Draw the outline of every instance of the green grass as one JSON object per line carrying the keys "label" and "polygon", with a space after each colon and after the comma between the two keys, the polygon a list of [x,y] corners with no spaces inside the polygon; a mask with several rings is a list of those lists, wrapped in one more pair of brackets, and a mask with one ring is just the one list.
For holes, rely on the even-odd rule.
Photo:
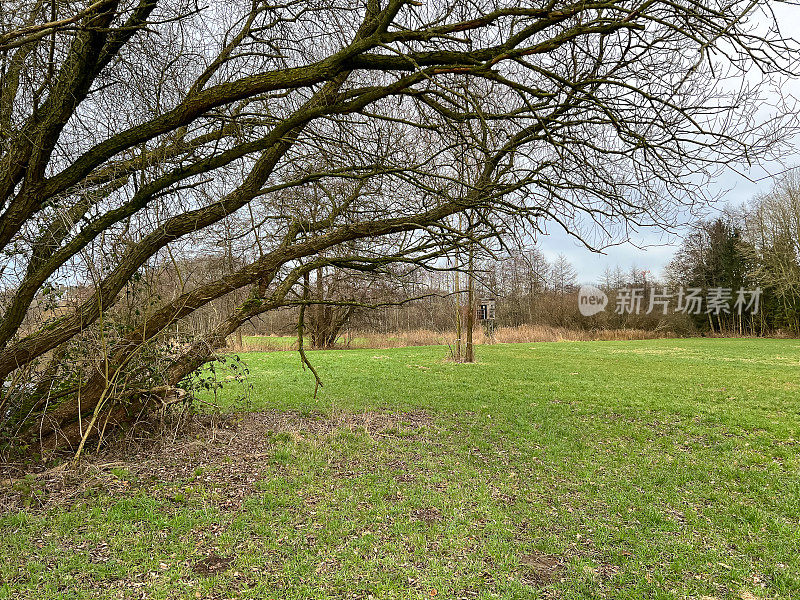
{"label": "green grass", "polygon": [[[296,353],[255,353],[243,356],[251,368],[250,408],[300,411],[310,422],[348,413],[426,411],[432,419],[423,426],[399,416],[393,427],[377,431],[346,427],[324,433],[309,429],[277,434],[264,431],[243,456],[226,440],[195,442],[214,451],[171,456],[170,477],[138,463],[120,466],[67,503],[44,510],[26,509],[0,517],[0,598],[150,597],[155,598],[703,598],[800,598],[800,340],[689,340],[628,342],[576,342],[481,346],[474,366],[448,363],[444,347],[308,352],[326,385],[314,400],[312,374],[300,369]],[[217,575],[197,575],[190,565],[211,553],[234,559],[229,569]],[[218,398],[229,410],[241,410],[238,386],[229,386]],[[531,566],[539,556],[559,564],[551,574]]]}
{"label": "green grass", "polygon": [[[243,341],[247,344],[251,344],[261,346],[265,351],[270,350],[282,351],[296,349],[298,340],[297,336],[279,336],[271,335],[269,336],[244,336]],[[311,339],[307,336],[304,336],[304,344],[309,344]]]}

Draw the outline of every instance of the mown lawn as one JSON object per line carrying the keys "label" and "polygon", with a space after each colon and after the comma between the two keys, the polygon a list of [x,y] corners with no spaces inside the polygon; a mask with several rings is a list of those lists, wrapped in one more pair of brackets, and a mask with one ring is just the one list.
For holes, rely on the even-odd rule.
{"label": "mown lawn", "polygon": [[29,481],[31,505],[0,516],[0,598],[630,598],[800,598],[800,340],[689,340],[630,342],[574,342],[479,346],[475,365],[449,364],[443,347],[308,352],[326,384],[314,400],[312,374],[301,369],[296,353],[246,354],[252,387],[247,402],[237,400],[243,386],[232,384],[218,396],[227,411],[271,411],[256,417],[242,413],[219,426],[172,438],[148,454],[96,459],[84,472],[88,480],[56,492]]}

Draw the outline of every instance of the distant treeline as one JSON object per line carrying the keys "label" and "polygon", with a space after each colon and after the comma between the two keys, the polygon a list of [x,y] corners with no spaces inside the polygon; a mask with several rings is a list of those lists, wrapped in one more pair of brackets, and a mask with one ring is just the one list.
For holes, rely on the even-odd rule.
{"label": "distant treeline", "polygon": [[[537,246],[491,255],[476,253],[472,268],[476,312],[485,297],[496,301],[495,319],[491,323],[478,321],[476,328],[481,336],[494,330],[527,331],[524,327],[543,328],[536,331],[578,332],[579,339],[603,337],[597,332],[651,332],[656,335],[800,335],[800,177],[789,175],[778,182],[772,191],[739,208],[725,210],[716,218],[696,222],[663,274],[654,274],[636,267],[607,269],[597,285],[609,299],[604,311],[584,317],[578,309],[579,284],[575,269],[563,254],[550,261]],[[388,268],[374,273],[352,272],[331,266],[318,268],[310,274],[305,325],[310,347],[329,347],[343,336],[351,338],[360,334],[407,334],[428,339],[449,336],[466,322],[470,263],[462,256],[436,270]],[[161,298],[175,295],[176,280],[195,284],[220,278],[242,266],[232,254],[224,253],[181,260],[180,265],[167,261],[143,270],[109,314],[120,328]],[[236,290],[186,317],[165,333],[170,337],[188,340],[214,329],[224,315],[248,300],[245,291]],[[243,335],[296,335],[299,305],[263,313],[243,325],[228,342],[241,347]],[[83,300],[89,288],[75,287],[49,291],[41,300],[41,320],[64,311]],[[753,306],[737,305],[739,291],[759,292],[757,313]],[[697,311],[685,310],[690,290],[698,290],[703,300]],[[709,310],[709,296],[714,292],[727,303],[721,310]],[[665,311],[662,300],[669,297],[669,308]]]}
{"label": "distant treeline", "polygon": [[[790,174],[777,183],[772,191],[741,207],[724,210],[718,217],[696,222],[663,274],[654,274],[636,267],[607,269],[596,286],[609,297],[604,312],[585,317],[578,309],[578,279],[574,268],[563,254],[549,261],[538,247],[475,259],[473,267],[476,311],[484,297],[496,301],[495,320],[477,324],[481,330],[530,326],[589,332],[617,330],[633,330],[676,335],[800,335],[800,178]],[[312,279],[311,300],[324,303],[309,307],[306,317],[311,346],[327,347],[343,334],[416,332],[453,332],[458,321],[466,322],[469,279],[462,260],[462,271],[390,272],[368,276],[331,269],[317,269]],[[244,334],[290,334],[296,331],[297,309],[285,309],[264,315],[244,327]],[[194,320],[213,319],[213,309],[193,316]],[[692,293],[701,297],[701,302],[693,307],[688,299]],[[620,295],[637,294],[636,306]],[[718,307],[709,304],[715,295]]]}
{"label": "distant treeline", "polygon": [[[800,335],[800,178],[792,173],[778,181],[771,191],[744,206],[726,209],[718,217],[696,222],[667,268],[660,276],[636,267],[607,269],[597,286],[609,297],[605,310],[592,316],[583,316],[578,309],[578,284],[575,269],[562,254],[550,262],[538,248],[507,252],[504,256],[480,259],[474,266],[476,309],[482,297],[496,300],[494,327],[540,326],[583,331],[614,330],[641,330],[683,335]],[[404,297],[427,296],[402,305],[368,310],[353,310],[341,324],[348,330],[364,332],[390,332],[419,330],[450,331],[466,310],[468,278],[465,273],[439,272],[407,277],[402,287],[382,286],[386,295],[373,301],[400,302]],[[274,332],[291,327],[291,315],[273,315],[267,329]],[[330,299],[337,297],[335,286],[326,287],[324,277],[322,288]],[[631,301],[630,294],[638,296],[634,307]]]}

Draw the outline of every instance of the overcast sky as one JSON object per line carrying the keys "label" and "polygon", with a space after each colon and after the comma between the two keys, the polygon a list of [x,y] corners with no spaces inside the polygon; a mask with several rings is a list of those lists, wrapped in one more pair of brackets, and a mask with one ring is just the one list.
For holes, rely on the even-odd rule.
{"label": "overcast sky", "polygon": [[[640,269],[646,269],[659,276],[680,243],[680,236],[670,235],[658,232],[643,232],[636,236],[640,249],[631,243],[609,248],[602,254],[593,253],[576,243],[574,239],[560,230],[551,229],[548,235],[539,238],[539,246],[548,259],[552,260],[560,253],[566,255],[577,271],[580,283],[595,283],[601,281],[604,269],[619,266],[626,270],[635,265]],[[767,177],[755,183],[732,172],[725,173],[716,184],[717,189],[724,193],[721,202],[710,210],[710,215],[723,208],[726,204],[739,205],[759,194],[768,191],[772,184],[768,174],[759,169],[749,174],[752,179]],[[789,164],[800,164],[799,155]],[[781,171],[782,167],[775,165],[774,172]]]}

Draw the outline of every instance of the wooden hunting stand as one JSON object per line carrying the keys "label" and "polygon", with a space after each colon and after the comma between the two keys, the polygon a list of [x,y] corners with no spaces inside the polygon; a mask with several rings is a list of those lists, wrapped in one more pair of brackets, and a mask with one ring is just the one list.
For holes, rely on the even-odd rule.
{"label": "wooden hunting stand", "polygon": [[481,298],[476,308],[476,318],[483,324],[485,332],[489,337],[493,337],[496,312],[496,298]]}

